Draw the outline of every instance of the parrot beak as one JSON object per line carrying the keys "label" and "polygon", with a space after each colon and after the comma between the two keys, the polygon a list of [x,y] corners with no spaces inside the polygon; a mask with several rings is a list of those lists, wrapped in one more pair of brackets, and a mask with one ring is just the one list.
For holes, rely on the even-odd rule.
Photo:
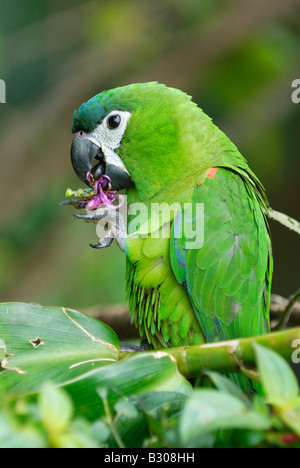
{"label": "parrot beak", "polygon": [[[104,157],[102,153],[100,148],[87,139],[77,137],[79,136],[74,136],[72,143],[71,150],[71,159],[74,170],[77,175],[81,181],[89,185],[86,177],[88,172],[91,171],[95,180],[99,178],[105,171]],[[96,158],[99,162],[94,168],[94,161]]]}
{"label": "parrot beak", "polygon": [[[90,185],[87,179],[87,173],[91,172],[95,181],[99,179],[101,175],[106,175],[110,177],[112,186],[112,190],[121,190],[133,185],[130,176],[124,166],[122,167],[113,163],[106,159],[100,147],[85,138],[80,138],[76,135],[75,135],[72,142],[71,151],[71,159],[74,170],[80,180],[88,185]],[[116,154],[114,160],[119,157]]]}

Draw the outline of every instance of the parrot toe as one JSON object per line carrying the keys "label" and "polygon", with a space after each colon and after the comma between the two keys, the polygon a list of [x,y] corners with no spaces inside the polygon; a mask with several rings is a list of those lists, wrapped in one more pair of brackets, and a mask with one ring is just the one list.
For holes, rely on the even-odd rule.
{"label": "parrot toe", "polygon": [[90,246],[91,247],[95,249],[99,249],[108,247],[112,244],[113,240],[114,239],[109,237],[107,238],[99,240],[101,241],[97,244],[89,244]]}

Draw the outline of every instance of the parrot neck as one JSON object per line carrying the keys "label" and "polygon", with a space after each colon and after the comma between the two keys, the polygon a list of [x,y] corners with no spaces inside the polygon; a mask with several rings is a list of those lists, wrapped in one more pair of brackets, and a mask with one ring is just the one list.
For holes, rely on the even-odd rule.
{"label": "parrot neck", "polygon": [[171,204],[175,202],[182,203],[186,203],[191,201],[192,194],[195,187],[195,179],[197,184],[203,183],[208,169],[201,172],[197,171],[190,174],[186,174],[182,177],[169,183],[164,187],[160,187],[160,190],[155,193],[148,196],[143,191],[139,191],[136,187],[131,187],[127,190],[126,194],[128,198],[128,204],[137,203],[144,203],[148,208],[154,203],[166,203]]}

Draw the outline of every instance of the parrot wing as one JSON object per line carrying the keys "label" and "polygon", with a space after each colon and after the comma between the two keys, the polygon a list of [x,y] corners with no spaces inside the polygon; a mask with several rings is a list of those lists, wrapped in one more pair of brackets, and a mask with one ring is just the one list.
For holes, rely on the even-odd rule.
{"label": "parrot wing", "polygon": [[[254,183],[235,171],[224,168],[212,168],[208,173],[203,184],[196,186],[193,193],[192,204],[203,203],[204,209],[203,225],[204,229],[203,244],[200,248],[188,248],[183,217],[177,215],[173,223],[170,255],[172,268],[178,282],[184,283],[197,318],[207,341],[209,342],[258,335],[269,331],[269,306],[272,269],[272,256],[270,239],[267,225],[262,208],[261,196]],[[183,230],[182,236],[176,235]]]}

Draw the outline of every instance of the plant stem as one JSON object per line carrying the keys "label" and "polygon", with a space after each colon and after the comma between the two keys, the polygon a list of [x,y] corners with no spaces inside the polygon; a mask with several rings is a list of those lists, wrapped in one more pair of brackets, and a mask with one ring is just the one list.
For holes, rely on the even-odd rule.
{"label": "plant stem", "polygon": [[244,338],[208,344],[165,349],[164,352],[173,357],[176,361],[179,371],[187,378],[199,376],[203,371],[208,370],[220,372],[224,373],[239,372],[256,380],[257,376],[256,372],[252,372],[255,367],[255,355],[253,347],[253,343],[257,343],[275,351],[290,362],[293,349],[292,344],[293,340],[300,339],[300,327],[296,327],[287,330],[275,332],[255,337]]}
{"label": "plant stem", "polygon": [[117,444],[119,448],[126,448],[122,439],[115,426],[115,422],[112,416],[108,401],[106,397],[102,399],[104,407],[106,417],[106,421]]}

